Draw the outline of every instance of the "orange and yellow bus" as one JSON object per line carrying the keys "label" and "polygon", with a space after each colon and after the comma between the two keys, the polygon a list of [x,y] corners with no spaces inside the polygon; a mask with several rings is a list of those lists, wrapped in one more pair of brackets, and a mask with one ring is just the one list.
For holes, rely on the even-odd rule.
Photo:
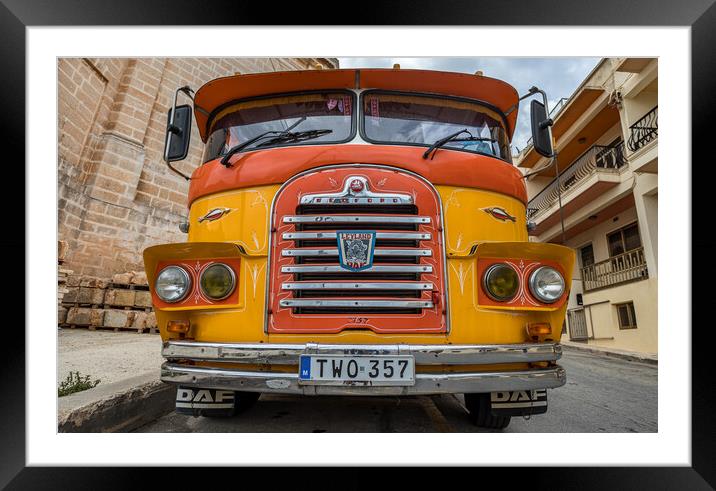
{"label": "orange and yellow bus", "polygon": [[[178,89],[168,116],[165,161],[177,173],[171,163],[186,158],[194,120],[204,147],[202,162],[189,177],[187,242],[150,246],[143,254],[163,344],[162,380],[177,386],[176,411],[196,415],[228,417],[252,405],[262,393],[367,396],[460,393],[475,425],[504,429],[512,417],[546,412],[548,390],[565,384],[565,370],[557,364],[574,258],[571,248],[528,241],[525,179],[512,164],[510,144],[516,125],[520,97],[510,84],[481,75],[402,69],[339,69],[238,75],[210,81],[195,92],[186,87]],[[545,155],[551,154],[551,131],[545,103],[531,101],[534,146]],[[176,105],[181,92],[191,98],[192,104]]]}

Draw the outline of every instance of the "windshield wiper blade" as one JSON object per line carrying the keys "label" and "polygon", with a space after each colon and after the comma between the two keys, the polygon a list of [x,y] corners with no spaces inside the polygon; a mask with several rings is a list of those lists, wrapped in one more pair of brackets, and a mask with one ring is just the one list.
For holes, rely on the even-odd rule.
{"label": "windshield wiper blade", "polygon": [[440,139],[436,141],[425,151],[423,155],[423,159],[427,159],[430,154],[435,151],[441,146],[448,142],[452,139],[462,134],[462,133],[466,133],[472,136],[470,132],[466,128]]}
{"label": "windshield wiper blade", "polygon": [[[466,129],[457,132],[440,139],[435,142],[424,152],[423,157],[425,160],[432,153],[431,161],[433,159],[437,149],[450,142],[473,141],[487,141],[496,142],[497,140],[490,138],[475,137]],[[463,133],[466,133],[470,136],[466,138],[456,138]]]}
{"label": "windshield wiper blade", "polygon": [[330,129],[318,129],[314,130],[309,130],[301,132],[295,132],[283,133],[273,138],[267,140],[257,145],[256,148],[260,147],[269,146],[277,143],[302,141],[316,138],[334,132]]}
{"label": "windshield wiper blade", "polygon": [[277,130],[267,131],[229,149],[226,155],[221,159],[220,163],[228,168],[232,165],[228,162],[230,157],[251,145],[252,144],[262,139],[272,135],[281,135],[292,134],[290,131],[307,119],[307,116],[304,115],[289,127],[283,130]]}
{"label": "windshield wiper blade", "polygon": [[235,154],[254,143],[262,139],[275,134],[277,135],[283,133],[283,131],[267,131],[256,136],[246,141],[231,148],[221,160],[220,163],[227,167],[231,167],[231,165],[228,160]]}

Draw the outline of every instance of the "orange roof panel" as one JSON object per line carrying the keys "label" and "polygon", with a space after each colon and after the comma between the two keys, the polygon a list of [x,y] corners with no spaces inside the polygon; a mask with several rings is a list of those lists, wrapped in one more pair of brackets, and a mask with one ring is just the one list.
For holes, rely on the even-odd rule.
{"label": "orange roof panel", "polygon": [[[218,108],[232,101],[266,95],[295,92],[305,90],[350,89],[379,89],[428,93],[477,99],[490,104],[505,112],[512,106],[518,103],[518,95],[514,87],[500,80],[480,75],[424,70],[380,69],[341,69],[337,70],[315,70],[272,72],[230,76],[213,80],[203,85],[195,94],[195,114],[202,141],[207,141],[207,128],[211,114]],[[514,133],[518,111],[515,109],[507,116],[509,137]]]}

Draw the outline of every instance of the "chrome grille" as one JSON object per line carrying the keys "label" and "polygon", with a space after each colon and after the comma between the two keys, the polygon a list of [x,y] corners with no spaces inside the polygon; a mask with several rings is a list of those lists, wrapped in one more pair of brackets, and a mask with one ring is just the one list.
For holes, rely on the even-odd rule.
{"label": "chrome grille", "polygon": [[[302,174],[284,184],[277,194],[271,209],[270,275],[267,333],[338,333],[348,329],[371,330],[377,333],[443,333],[448,331],[443,230],[440,197],[436,189],[425,179],[400,169],[368,164],[350,164],[324,167]],[[372,267],[356,271],[340,266],[337,239],[339,231],[369,231],[376,234]]]}
{"label": "chrome grille", "polygon": [[[293,292],[293,298],[280,300],[279,306],[293,308],[295,314],[356,312],[365,313],[420,313],[422,309],[434,306],[428,295],[435,287],[431,281],[420,281],[422,273],[432,273],[432,266],[420,264],[421,257],[432,257],[432,249],[421,246],[421,242],[432,240],[432,233],[420,231],[420,226],[432,223],[431,217],[417,215],[417,207],[401,205],[360,206],[371,211],[370,215],[350,206],[321,206],[315,205],[297,207],[300,214],[283,216],[282,223],[294,225],[295,231],[282,233],[282,239],[293,242],[293,247],[283,248],[281,256],[293,258],[295,266],[282,266],[282,272],[293,273],[293,282],[282,282],[281,290]],[[376,230],[376,239],[373,268],[358,272],[351,272],[338,265],[337,231],[356,228]]]}

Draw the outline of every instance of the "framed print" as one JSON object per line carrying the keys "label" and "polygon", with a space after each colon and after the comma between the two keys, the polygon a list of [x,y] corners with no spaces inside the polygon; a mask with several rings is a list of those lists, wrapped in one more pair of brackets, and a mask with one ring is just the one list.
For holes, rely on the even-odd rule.
{"label": "framed print", "polygon": [[[0,427],[4,456],[0,481],[11,488],[46,487],[61,480],[67,487],[94,487],[107,480],[131,482],[119,469],[71,470],[62,466],[397,465],[416,468],[428,466],[522,466],[519,477],[546,487],[638,487],[710,489],[716,486],[710,350],[714,340],[710,325],[694,313],[707,299],[713,246],[708,229],[708,119],[714,106],[716,7],[709,0],[654,7],[647,2],[537,5],[401,2],[375,9],[357,9],[351,22],[315,7],[300,14],[248,4],[182,2],[169,8],[162,3],[57,1],[50,5],[12,0],[2,4],[6,147],[25,165],[6,163],[13,189],[25,182],[28,199],[8,199],[6,250],[25,259],[25,330],[7,325],[6,395]],[[108,423],[80,434],[58,430],[59,347],[52,324],[59,294],[54,278],[70,268],[97,277],[110,261],[137,272],[132,279],[77,285],[75,295],[102,292],[103,301],[72,301],[73,315],[102,310],[103,320],[65,323],[102,328],[162,332],[165,358],[147,365],[180,382],[170,392],[152,389],[170,410],[250,406],[255,400],[213,379],[211,350],[237,364],[241,356],[274,357],[275,365],[287,364],[292,339],[318,347],[293,360],[306,374],[282,378],[283,367],[260,383],[285,395],[288,389],[343,394],[352,383],[350,370],[323,374],[324,365],[344,361],[369,381],[372,356],[380,358],[376,384],[388,395],[396,387],[422,387],[427,349],[371,351],[326,352],[320,342],[347,328],[349,340],[376,335],[401,336],[390,329],[423,329],[421,336],[445,336],[452,343],[450,324],[471,308],[509,315],[529,304],[543,319],[560,310],[559,335],[596,350],[622,339],[628,349],[653,353],[648,373],[653,421],[623,429],[591,425],[500,433],[455,429],[434,406],[414,406],[436,428],[431,435],[418,434],[417,426],[379,426],[376,433],[315,424],[316,434],[295,417],[292,429],[234,434],[231,425],[175,427],[146,410],[129,433],[106,435],[103,431],[130,431]],[[118,228],[111,258],[88,242],[74,259],[58,269],[55,239],[62,236],[69,191],[61,188],[62,161],[77,153],[77,174],[97,204],[78,204],[78,214],[105,213],[107,220],[85,219],[72,240]],[[191,352],[198,314],[164,314],[215,309],[220,317],[245,308],[252,300],[267,304],[256,322],[262,339],[243,339],[261,354],[229,354],[226,331],[199,323],[211,333],[200,353]],[[508,59],[572,60],[590,57],[562,100],[529,84],[507,90],[496,78],[527,78]],[[410,72],[414,60],[475,59],[487,60],[468,75],[486,79],[484,93],[441,88],[439,79],[405,77],[398,85],[385,73]],[[521,191],[508,190],[483,168],[479,184],[468,175],[435,171],[448,154],[460,159],[502,159],[519,178],[544,171]],[[496,243],[456,236],[448,227],[470,208],[481,228],[499,230],[519,225],[529,230],[509,252]],[[510,421],[516,403],[551,406],[560,391],[527,395],[494,386],[491,400],[458,399],[468,409],[484,403]],[[388,150],[376,154],[371,169],[356,171],[358,150],[397,145],[414,155],[420,172],[403,174],[387,187],[381,176],[409,166]],[[319,200],[355,199],[356,226],[299,225],[308,216],[343,216]],[[584,202],[624,187],[625,193],[583,215],[584,226],[560,216],[590,179]],[[263,151],[290,157],[316,151],[322,167],[267,169],[266,162],[246,163]],[[442,313],[436,307],[464,286],[470,260],[477,279],[473,304]],[[434,275],[408,280],[377,275],[413,248],[400,266],[429,264]],[[210,199],[232,172],[255,193],[226,203]],[[398,228],[370,220],[370,206],[380,198],[406,201],[385,214]],[[605,72],[638,81],[622,91],[597,88]],[[528,359],[531,348],[521,344],[520,361],[562,377],[552,360]],[[623,398],[635,402],[643,393],[613,388],[620,400],[605,400],[600,411],[617,413]],[[346,294],[318,295],[328,280],[334,288],[378,290],[346,301]],[[468,187],[491,190],[500,199],[455,198],[455,192]],[[542,343],[553,332],[533,321],[518,328]],[[654,156],[636,170],[623,164],[653,148]],[[342,280],[325,279],[309,267],[335,268]],[[441,257],[443,245],[457,256],[443,263],[418,257]],[[143,202],[123,201],[122,190],[132,186]],[[571,271],[579,273],[580,289],[561,284]],[[266,210],[266,219],[240,221],[250,210]],[[17,230],[17,208],[25,211],[27,235]],[[271,353],[269,336],[282,340],[282,353]],[[229,58],[253,59],[254,65],[222,63]],[[336,250],[335,265],[315,250]],[[519,133],[521,149],[509,148],[513,130]],[[571,419],[590,418],[586,402]],[[441,227],[405,221],[413,214]],[[85,388],[79,375],[61,386]],[[658,180],[667,200],[658,213]],[[167,161],[180,190],[164,177]],[[296,93],[310,76],[315,90]],[[658,111],[662,113],[658,157],[656,151]],[[560,254],[565,245],[575,250],[573,261]],[[109,312],[123,319],[119,328],[106,319]],[[192,77],[212,84],[182,87]],[[641,377],[624,364],[624,379]],[[360,303],[347,322],[335,320]],[[200,203],[188,213],[176,203]],[[247,75],[285,71],[281,77]],[[269,296],[273,283],[287,290]],[[353,279],[374,272],[367,284]],[[455,131],[434,133],[441,123]],[[416,317],[398,327],[400,315]],[[643,194],[638,182],[654,182]],[[506,421],[495,417],[491,431]],[[638,300],[648,287],[654,296]],[[608,335],[596,330],[610,322]],[[449,370],[435,384],[448,382]]]}

